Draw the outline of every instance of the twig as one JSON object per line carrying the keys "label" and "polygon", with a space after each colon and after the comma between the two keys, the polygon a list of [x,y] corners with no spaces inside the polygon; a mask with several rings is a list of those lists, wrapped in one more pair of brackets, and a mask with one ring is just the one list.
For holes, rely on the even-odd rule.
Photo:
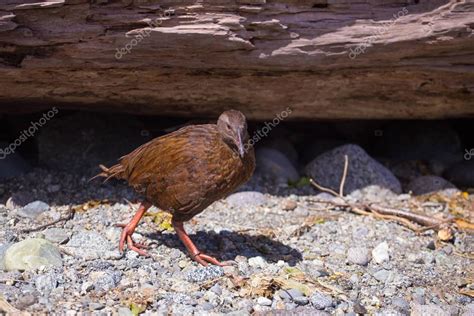
{"label": "twig", "polygon": [[348,156],[346,155],[344,155],[344,166],[343,173],[340,184],[339,192],[339,196],[343,197],[344,195],[344,188],[347,174],[348,170]]}
{"label": "twig", "polygon": [[[348,168],[348,157],[346,154],[343,159],[345,159],[344,168],[340,183],[339,193],[329,188],[322,186],[312,179],[309,182],[319,190],[329,193],[341,199],[342,202],[326,200],[313,200],[313,202],[330,204],[331,205],[348,209],[352,212],[361,215],[371,216],[382,219],[396,221],[401,224],[418,233],[422,232],[426,230],[436,228],[445,223],[448,223],[454,221],[454,219],[442,220],[433,218],[423,215],[414,213],[407,211],[385,207],[373,204],[364,204],[350,203],[344,196],[344,189]],[[414,224],[416,224],[424,226],[421,228]]]}
{"label": "twig", "polygon": [[66,216],[62,217],[57,220],[50,222],[46,224],[42,225],[32,228],[25,229],[18,231],[21,233],[27,233],[39,231],[63,221],[67,221],[73,218],[75,211],[73,208],[69,207],[68,213]]}

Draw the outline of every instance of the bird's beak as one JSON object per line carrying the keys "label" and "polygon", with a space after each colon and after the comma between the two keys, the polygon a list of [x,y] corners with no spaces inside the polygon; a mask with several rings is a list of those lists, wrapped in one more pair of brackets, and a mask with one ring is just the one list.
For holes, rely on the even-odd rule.
{"label": "bird's beak", "polygon": [[241,131],[239,129],[238,134],[238,142],[237,146],[239,151],[240,157],[243,158],[245,153],[244,146],[243,142],[242,141]]}

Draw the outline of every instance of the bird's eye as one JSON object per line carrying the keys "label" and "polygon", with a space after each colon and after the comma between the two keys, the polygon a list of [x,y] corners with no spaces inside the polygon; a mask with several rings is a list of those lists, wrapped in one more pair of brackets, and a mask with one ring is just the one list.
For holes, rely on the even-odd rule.
{"label": "bird's eye", "polygon": [[229,124],[226,124],[226,129],[229,130],[231,129]]}

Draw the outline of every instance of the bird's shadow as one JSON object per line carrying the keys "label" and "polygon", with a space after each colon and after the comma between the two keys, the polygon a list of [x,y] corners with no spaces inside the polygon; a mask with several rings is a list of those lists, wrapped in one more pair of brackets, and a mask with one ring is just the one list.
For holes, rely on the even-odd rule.
{"label": "bird's shadow", "polygon": [[[244,256],[248,258],[259,256],[263,257],[268,262],[274,263],[281,260],[293,266],[298,262],[302,261],[302,255],[300,251],[264,235],[251,235],[238,232],[226,231],[222,231],[218,233],[211,231],[199,231],[194,234],[190,234],[190,237],[202,252],[212,256],[221,261],[234,260],[238,256]],[[177,248],[186,253],[188,252],[179,239],[175,234],[147,233],[142,235],[160,244],[163,244],[171,248]]]}

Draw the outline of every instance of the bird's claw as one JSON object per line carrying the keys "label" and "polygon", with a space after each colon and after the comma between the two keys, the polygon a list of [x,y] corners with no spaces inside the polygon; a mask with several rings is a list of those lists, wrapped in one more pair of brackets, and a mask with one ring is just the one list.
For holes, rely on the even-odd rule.
{"label": "bird's claw", "polygon": [[210,263],[214,265],[221,266],[221,267],[231,265],[229,262],[221,262],[219,261],[215,258],[211,256],[199,252],[197,253],[192,255],[192,258],[199,263],[204,266],[207,266],[209,262]]}
{"label": "bird's claw", "polygon": [[133,230],[130,229],[128,225],[120,224],[116,224],[117,227],[121,227],[123,228],[120,239],[119,244],[119,249],[120,253],[123,253],[125,245],[126,242],[127,244],[128,249],[132,250],[136,252],[141,255],[148,257],[151,256],[145,251],[141,249],[146,249],[149,247],[145,245],[140,243],[135,242],[132,238]]}

